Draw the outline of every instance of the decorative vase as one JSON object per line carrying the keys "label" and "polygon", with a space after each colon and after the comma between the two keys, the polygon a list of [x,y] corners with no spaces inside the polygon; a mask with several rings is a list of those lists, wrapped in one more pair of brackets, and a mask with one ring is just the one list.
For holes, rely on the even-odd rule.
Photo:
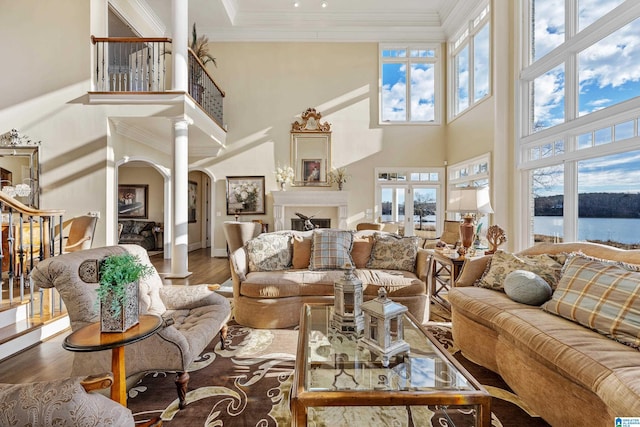
{"label": "decorative vase", "polygon": [[342,191],[343,189],[343,182],[338,182],[338,187],[339,191]]}
{"label": "decorative vase", "polygon": [[124,332],[139,323],[138,285],[138,281],[125,284],[126,303],[121,306],[118,314],[112,307],[112,302],[115,297],[113,293],[108,294],[105,300],[100,304],[101,332]]}
{"label": "decorative vase", "polygon": [[281,181],[280,183],[279,181],[280,186],[280,190],[282,191],[286,191],[286,183],[285,181]]}
{"label": "decorative vase", "polygon": [[460,235],[463,248],[467,249],[471,247],[473,242],[475,227],[474,229],[473,218],[472,216],[464,216],[463,221],[460,225]]}

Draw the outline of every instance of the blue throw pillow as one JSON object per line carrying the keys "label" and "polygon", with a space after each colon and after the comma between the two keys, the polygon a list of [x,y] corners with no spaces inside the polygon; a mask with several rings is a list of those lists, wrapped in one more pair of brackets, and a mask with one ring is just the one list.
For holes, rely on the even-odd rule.
{"label": "blue throw pillow", "polygon": [[503,284],[505,293],[514,301],[525,304],[539,306],[551,298],[552,292],[551,286],[537,274],[530,271],[522,270],[515,270],[507,275]]}

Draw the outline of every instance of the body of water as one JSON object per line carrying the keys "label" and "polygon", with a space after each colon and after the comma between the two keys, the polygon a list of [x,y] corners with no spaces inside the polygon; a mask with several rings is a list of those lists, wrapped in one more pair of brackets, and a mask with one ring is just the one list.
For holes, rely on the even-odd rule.
{"label": "body of water", "polygon": [[[630,218],[579,218],[578,223],[578,240],[598,240],[605,241],[609,240],[627,244],[633,244],[640,243],[640,219]],[[563,217],[536,216],[534,219],[534,234],[563,237]]]}

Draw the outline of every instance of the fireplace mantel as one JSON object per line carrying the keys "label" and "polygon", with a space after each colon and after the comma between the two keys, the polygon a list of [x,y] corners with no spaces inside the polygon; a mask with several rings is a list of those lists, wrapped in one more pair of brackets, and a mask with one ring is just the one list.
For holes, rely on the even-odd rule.
{"label": "fireplace mantel", "polygon": [[338,211],[338,228],[347,229],[348,201],[349,195],[349,191],[307,191],[301,190],[299,191],[275,191],[271,193],[273,198],[274,224],[276,231],[283,230],[288,228],[285,224],[285,207],[289,206],[298,207],[307,206],[330,207],[336,207]]}

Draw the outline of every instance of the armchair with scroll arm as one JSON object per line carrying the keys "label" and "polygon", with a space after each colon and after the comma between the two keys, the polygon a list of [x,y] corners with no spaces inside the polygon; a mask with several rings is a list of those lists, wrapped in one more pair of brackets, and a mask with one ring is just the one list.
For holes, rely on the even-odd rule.
{"label": "armchair with scroll arm", "polygon": [[[164,285],[155,268],[152,274],[139,282],[139,302],[141,314],[155,314],[165,319],[164,326],[160,331],[146,339],[127,346],[125,353],[126,376],[153,371],[177,371],[176,383],[181,409],[186,406],[185,398],[189,376],[187,369],[219,332],[222,342],[226,334],[226,323],[230,317],[230,304],[226,298],[214,292],[206,285],[196,285],[184,286]],[[88,249],[52,257],[38,263],[32,274],[34,284],[41,288],[56,288],[63,300],[68,312],[73,331],[91,323],[99,321],[99,307],[96,303],[98,284],[94,281],[96,261],[113,254],[128,252],[138,256],[142,262],[152,266],[146,250],[139,245],[120,245]],[[109,370],[111,366],[111,351],[75,352],[72,370],[72,375],[85,375]]]}
{"label": "armchair with scroll arm", "polygon": [[[113,376],[110,372],[98,375],[86,377],[74,377],[45,381],[15,384],[0,384],[0,425],[7,426],[11,425],[20,426],[47,427],[55,425],[94,426],[102,426],[106,425],[134,427],[134,419],[130,410],[125,407],[101,394],[93,391],[109,387],[113,382]],[[137,426],[160,426],[162,422],[157,417]]]}

